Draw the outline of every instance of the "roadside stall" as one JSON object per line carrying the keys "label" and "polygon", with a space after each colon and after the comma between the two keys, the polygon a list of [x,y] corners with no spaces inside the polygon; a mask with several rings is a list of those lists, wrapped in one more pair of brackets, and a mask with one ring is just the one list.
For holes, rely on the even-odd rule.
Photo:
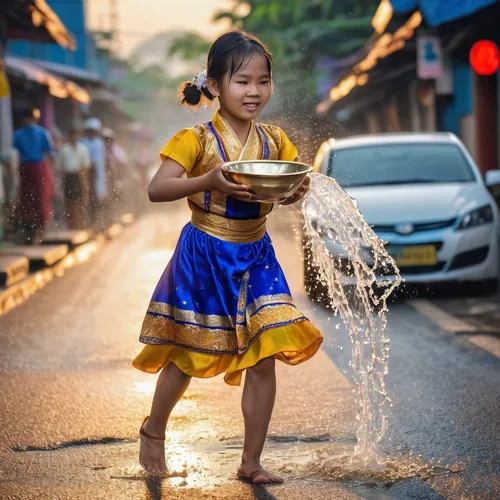
{"label": "roadside stall", "polygon": [[11,94],[11,87],[7,73],[5,57],[9,40],[19,39],[54,43],[70,50],[76,50],[76,44],[72,36],[45,0],[11,0],[7,2],[0,2],[0,242],[4,237],[4,220],[6,216],[5,211],[9,204],[12,191],[12,177],[10,173],[13,165],[15,165],[15,153],[12,148],[13,132],[13,124]]}

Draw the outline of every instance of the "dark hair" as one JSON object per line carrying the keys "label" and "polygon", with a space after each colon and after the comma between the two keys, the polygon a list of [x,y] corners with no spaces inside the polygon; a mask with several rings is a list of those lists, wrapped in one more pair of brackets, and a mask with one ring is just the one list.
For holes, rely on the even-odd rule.
{"label": "dark hair", "polygon": [[[222,84],[223,78],[227,73],[229,79],[245,65],[253,55],[257,54],[262,56],[266,60],[267,66],[270,76],[272,76],[273,64],[273,59],[271,54],[265,45],[255,36],[242,31],[231,31],[221,36],[215,41],[211,47],[208,55],[207,72],[207,78],[213,78],[219,85]],[[195,80],[183,83],[179,90],[180,102],[194,108],[215,99],[206,86],[199,88],[195,85]]]}
{"label": "dark hair", "polygon": [[20,110],[19,116],[23,119],[30,119],[34,118],[34,108],[29,106],[25,106]]}

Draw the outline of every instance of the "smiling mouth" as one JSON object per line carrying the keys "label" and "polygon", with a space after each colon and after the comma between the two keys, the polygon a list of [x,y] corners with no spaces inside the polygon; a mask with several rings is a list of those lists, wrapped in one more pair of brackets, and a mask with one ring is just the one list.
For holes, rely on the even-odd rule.
{"label": "smiling mouth", "polygon": [[244,105],[247,109],[252,110],[256,110],[258,108],[259,104],[260,103],[244,103]]}

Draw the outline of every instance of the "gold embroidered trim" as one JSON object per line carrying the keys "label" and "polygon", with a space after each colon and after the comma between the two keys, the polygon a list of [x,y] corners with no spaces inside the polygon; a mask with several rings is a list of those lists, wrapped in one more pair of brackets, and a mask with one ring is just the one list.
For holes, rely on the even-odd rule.
{"label": "gold embroidered trim", "polygon": [[[215,190],[211,191],[210,212],[218,215],[225,216],[227,207],[227,200],[228,196],[224,193]],[[195,203],[199,206],[203,206],[203,204]]]}
{"label": "gold embroidered trim", "polygon": [[151,301],[148,308],[148,312],[160,314],[174,318],[177,321],[192,323],[208,327],[235,328],[235,325],[231,317],[227,316],[213,315],[204,314],[189,310],[180,309],[166,303]]}
{"label": "gold embroidered trim", "polygon": [[260,127],[268,137],[268,143],[270,151],[269,160],[279,160],[279,153],[281,146],[281,136],[279,128],[275,126],[261,123],[255,124]]}
{"label": "gold embroidered trim", "polygon": [[140,340],[147,344],[169,344],[178,345],[195,351],[213,354],[235,354],[244,352],[258,337],[265,330],[298,322],[306,319],[292,304],[279,304],[265,307],[250,318],[250,323],[246,325],[236,325],[236,330],[228,330],[189,324],[180,324],[170,317],[146,315],[143,323]]}
{"label": "gold embroidered trim", "polygon": [[288,324],[305,319],[302,313],[293,306],[288,304],[281,304],[277,305],[271,305],[262,309],[251,317],[249,327],[251,339],[264,330],[278,326],[281,324]]}
{"label": "gold embroidered trim", "polygon": [[192,202],[188,202],[192,212],[192,217],[191,222],[193,226],[210,235],[225,241],[236,243],[249,243],[258,241],[264,237],[266,233],[266,217],[245,220],[231,219],[212,213],[203,210]]}
{"label": "gold embroidered trim", "polygon": [[143,324],[140,339],[143,342],[149,344],[172,344],[202,352],[213,353],[231,353],[238,350],[237,339],[234,330],[210,329],[194,325],[177,323],[172,319],[166,317],[146,315]]}
{"label": "gold embroidered trim", "polygon": [[261,296],[254,300],[247,308],[247,315],[250,316],[256,312],[260,307],[267,305],[274,305],[277,303],[282,303],[289,304],[295,306],[293,298],[288,294],[277,294],[275,295],[271,295]]}
{"label": "gold embroidered trim", "polygon": [[212,170],[223,161],[218,151],[217,142],[210,131],[206,124],[199,125],[193,128],[193,130],[198,137],[201,146],[202,152],[200,159],[193,169],[188,173],[188,177],[197,177],[206,174]]}

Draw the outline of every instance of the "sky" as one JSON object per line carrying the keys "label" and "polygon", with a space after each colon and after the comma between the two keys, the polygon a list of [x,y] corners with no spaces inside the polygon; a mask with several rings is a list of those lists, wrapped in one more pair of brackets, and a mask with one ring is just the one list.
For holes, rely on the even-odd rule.
{"label": "sky", "polygon": [[159,32],[175,29],[181,29],[199,32],[211,39],[228,28],[226,23],[211,24],[211,17],[216,10],[230,8],[232,4],[231,0],[86,0],[86,12],[89,25],[92,30],[108,30],[110,25],[110,4],[115,1],[118,8],[118,25],[121,33],[120,38],[120,52],[125,56],[129,54],[138,43]]}

